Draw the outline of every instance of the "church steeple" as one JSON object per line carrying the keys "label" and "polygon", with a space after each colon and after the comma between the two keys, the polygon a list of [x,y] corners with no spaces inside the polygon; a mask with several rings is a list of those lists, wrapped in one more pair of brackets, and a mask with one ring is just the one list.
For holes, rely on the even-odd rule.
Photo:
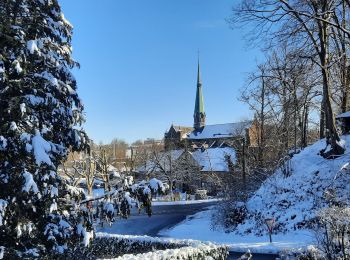
{"label": "church steeple", "polygon": [[206,117],[204,109],[204,99],[203,95],[201,79],[200,74],[200,68],[199,57],[198,59],[198,63],[197,82],[196,98],[195,102],[194,119],[194,128],[197,130],[205,126],[205,121]]}

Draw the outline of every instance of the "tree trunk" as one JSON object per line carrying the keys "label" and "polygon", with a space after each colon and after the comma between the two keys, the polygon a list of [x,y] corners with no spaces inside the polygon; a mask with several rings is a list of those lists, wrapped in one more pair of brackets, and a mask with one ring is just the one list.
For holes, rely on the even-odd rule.
{"label": "tree trunk", "polygon": [[304,112],[303,126],[302,133],[302,140],[301,144],[302,148],[305,148],[307,146],[308,142],[308,131],[307,133],[308,127],[308,105],[305,105]]}
{"label": "tree trunk", "polygon": [[[263,161],[264,161],[263,157],[265,140],[264,141],[265,135],[264,130],[265,116],[264,118],[265,98],[265,80],[263,75],[262,80],[261,99],[260,118],[260,137],[258,157],[258,165],[259,167],[263,167]],[[261,73],[264,74],[264,71]]]}
{"label": "tree trunk", "polygon": [[[319,21],[320,50],[319,55],[321,65],[321,69],[323,85],[323,94],[324,108],[326,128],[327,134],[326,132],[327,141],[331,146],[331,151],[323,155],[328,158],[330,156],[335,155],[339,155],[344,153],[344,149],[337,144],[340,139],[338,134],[336,130],[335,120],[331,104],[330,93],[329,70],[328,49],[329,45],[328,24],[323,21]],[[327,7],[327,3],[323,3],[323,8],[325,19],[327,19],[328,14],[326,14]]]}
{"label": "tree trunk", "polygon": [[322,100],[321,106],[320,117],[320,121],[319,125],[320,123],[319,138],[321,139],[325,138],[325,118],[324,105],[324,101]]}
{"label": "tree trunk", "polygon": [[170,196],[170,200],[173,201],[174,200],[173,189],[173,181],[170,177],[168,180],[169,180],[169,184]]}
{"label": "tree trunk", "polygon": [[94,160],[90,157],[88,160],[88,167],[87,172],[88,178],[86,178],[88,193],[89,196],[92,196],[93,194],[92,190],[93,190],[94,181],[95,169],[95,164]]}
{"label": "tree trunk", "polygon": [[283,138],[282,142],[284,143],[284,147],[285,151],[288,151],[289,147],[289,104],[287,100],[286,86],[283,83],[283,88],[282,92],[283,98],[283,114],[284,112],[283,119]]}
{"label": "tree trunk", "polygon": [[[298,152],[297,151],[297,136],[298,120],[296,120],[301,118],[299,118],[299,114],[298,100],[297,95],[296,84],[297,83],[293,82],[293,91],[294,115],[294,153]],[[299,122],[300,124],[300,119]]]}
{"label": "tree trunk", "polygon": [[246,147],[246,143],[245,138],[243,138],[242,143],[242,173],[243,183],[244,191],[246,191],[246,186],[247,188],[246,181],[246,153],[245,149]]}
{"label": "tree trunk", "polygon": [[342,91],[341,108],[341,112],[344,113],[348,111],[348,106],[349,90],[350,66],[347,67],[346,64],[346,60],[341,69],[342,69],[342,78],[343,76],[342,83]]}
{"label": "tree trunk", "polygon": [[103,148],[102,153],[102,166],[101,164],[102,171],[102,175],[104,182],[104,188],[105,192],[110,192],[111,190],[111,189],[109,181],[108,168],[108,164],[106,152]]}
{"label": "tree trunk", "polygon": [[[343,113],[347,112],[348,108],[348,104],[349,84],[349,69],[350,69],[347,65],[347,57],[346,53],[347,53],[346,36],[345,32],[341,34],[340,33],[341,40],[340,38],[341,44],[341,53],[339,54],[342,58],[340,67],[341,71],[342,94],[341,105],[341,112]],[[346,29],[346,10],[345,1],[342,1],[342,18],[343,16],[342,23],[342,27]]]}

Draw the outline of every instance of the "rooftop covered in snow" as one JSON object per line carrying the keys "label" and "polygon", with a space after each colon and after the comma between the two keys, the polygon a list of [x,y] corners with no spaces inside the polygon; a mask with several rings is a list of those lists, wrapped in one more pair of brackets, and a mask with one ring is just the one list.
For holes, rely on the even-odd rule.
{"label": "rooftop covered in snow", "polygon": [[336,119],[345,118],[350,118],[350,111],[347,111],[347,112],[340,114],[336,116]]}
{"label": "rooftop covered in snow", "polygon": [[[229,172],[229,162],[233,165],[236,164],[236,153],[234,149],[229,147],[223,147],[225,148],[220,148],[198,149],[194,151],[189,153],[192,157],[193,161],[200,167],[202,172]],[[146,164],[138,168],[137,171],[142,172],[149,172],[168,171],[176,168],[177,163],[182,157],[187,150],[181,149],[177,150],[172,150],[159,153],[156,158],[147,161]]]}
{"label": "rooftop covered in snow", "polygon": [[212,171],[217,172],[228,172],[230,171],[228,162],[230,161],[233,164],[237,163],[236,162],[236,153],[234,149],[229,147],[224,147],[226,148],[219,148],[199,149],[193,152],[192,151],[192,156],[197,163],[198,165],[202,167],[201,171],[208,172]]}
{"label": "rooftop covered in snow", "polygon": [[252,123],[252,121],[248,121],[244,122],[230,123],[222,124],[206,125],[199,131],[193,131],[188,135],[188,139],[199,139],[197,140],[204,139],[226,138],[227,138],[239,136],[244,136],[245,134],[245,130],[250,127],[251,127]]}

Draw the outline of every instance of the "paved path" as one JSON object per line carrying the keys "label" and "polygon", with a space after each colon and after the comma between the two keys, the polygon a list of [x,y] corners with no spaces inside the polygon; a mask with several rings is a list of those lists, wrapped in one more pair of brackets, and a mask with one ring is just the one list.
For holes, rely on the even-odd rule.
{"label": "paved path", "polygon": [[209,203],[192,204],[180,205],[166,205],[154,206],[152,207],[153,213],[151,218],[144,214],[138,214],[137,212],[133,211],[130,218],[126,220],[122,219],[118,219],[111,227],[98,228],[98,232],[102,232],[118,234],[141,235],[156,236],[160,230],[172,227],[186,219],[186,217],[194,214],[216,203]]}

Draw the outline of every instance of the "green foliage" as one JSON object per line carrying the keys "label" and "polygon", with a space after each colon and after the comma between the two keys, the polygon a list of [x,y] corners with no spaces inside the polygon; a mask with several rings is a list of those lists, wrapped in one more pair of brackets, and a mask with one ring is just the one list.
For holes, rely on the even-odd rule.
{"label": "green foliage", "polygon": [[66,159],[68,150],[78,151],[88,148],[88,138],[80,126],[83,121],[83,106],[77,94],[77,83],[69,69],[79,65],[71,58],[71,47],[72,27],[62,14],[57,0],[1,0],[0,5],[0,161],[0,245],[5,253],[5,258],[26,257],[38,257],[50,251],[59,254],[80,239],[76,231],[76,226],[82,222],[83,216],[77,210],[76,201],[83,199],[84,195],[78,190],[73,188],[57,175],[57,167]]}

